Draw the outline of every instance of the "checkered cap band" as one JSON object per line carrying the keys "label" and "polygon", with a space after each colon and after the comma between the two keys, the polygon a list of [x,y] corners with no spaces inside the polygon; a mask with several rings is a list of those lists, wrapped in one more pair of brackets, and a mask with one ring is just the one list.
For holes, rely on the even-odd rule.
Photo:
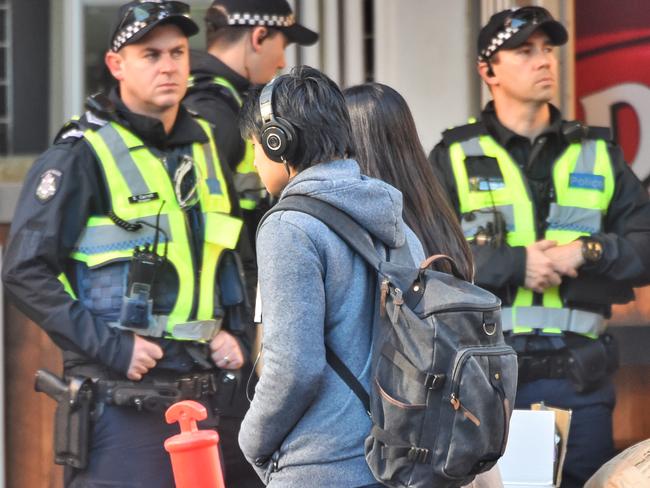
{"label": "checkered cap band", "polygon": [[113,40],[112,46],[112,50],[116,52],[134,35],[148,25],[148,23],[140,21],[137,21],[133,23],[128,25],[124,28],[117,34]]}
{"label": "checkered cap band", "polygon": [[509,26],[504,30],[499,32],[491,39],[490,43],[480,54],[479,59],[480,61],[489,59],[494,53],[498,49],[509,39],[518,32],[521,28]]}
{"label": "checkered cap band", "polygon": [[227,15],[228,25],[235,26],[257,26],[280,27],[290,27],[296,23],[295,16],[292,14],[286,16],[262,14],[240,13],[235,13]]}

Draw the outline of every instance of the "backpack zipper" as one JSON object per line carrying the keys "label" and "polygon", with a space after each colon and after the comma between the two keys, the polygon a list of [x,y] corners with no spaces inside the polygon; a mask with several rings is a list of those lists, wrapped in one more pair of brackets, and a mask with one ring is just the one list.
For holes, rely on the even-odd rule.
{"label": "backpack zipper", "polygon": [[424,318],[430,317],[432,315],[441,313],[460,312],[460,311],[469,312],[473,311],[480,312],[495,312],[501,310],[501,304],[481,305],[466,303],[459,303],[447,308],[434,309],[424,316]]}
{"label": "backpack zipper", "polygon": [[458,376],[459,372],[462,368],[468,358],[475,353],[480,356],[491,356],[507,354],[516,354],[510,346],[505,345],[500,347],[486,346],[466,348],[455,361],[452,373],[452,384],[450,398],[450,402],[454,410],[462,409],[465,416],[476,425],[480,426],[480,421],[473,413],[463,406],[459,397],[460,382]]}

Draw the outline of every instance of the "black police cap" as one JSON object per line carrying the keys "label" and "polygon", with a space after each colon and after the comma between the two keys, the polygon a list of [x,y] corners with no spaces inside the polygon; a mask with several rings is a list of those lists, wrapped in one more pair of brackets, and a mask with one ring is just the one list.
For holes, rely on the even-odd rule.
{"label": "black police cap", "polygon": [[109,48],[116,53],[123,47],[136,42],[157,26],[168,23],[177,25],[188,38],[199,32],[199,26],[190,18],[190,8],[188,4],[178,1],[146,0],[137,0],[126,3],[119,8],[117,19],[111,35]]}
{"label": "black police cap", "polygon": [[277,29],[284,33],[289,41],[302,45],[311,45],[318,41],[319,34],[296,22],[294,14],[287,0],[214,0],[206,14],[205,20],[209,28],[217,29],[224,26],[237,26],[241,27],[264,26]]}
{"label": "black police cap", "polygon": [[546,33],[553,45],[564,45],[568,39],[568,33],[562,24],[554,19],[548,10],[535,6],[518,8],[501,11],[492,15],[489,21],[480,31],[477,44],[479,60],[488,61],[499,49],[513,49],[524,43],[536,30],[540,29]]}

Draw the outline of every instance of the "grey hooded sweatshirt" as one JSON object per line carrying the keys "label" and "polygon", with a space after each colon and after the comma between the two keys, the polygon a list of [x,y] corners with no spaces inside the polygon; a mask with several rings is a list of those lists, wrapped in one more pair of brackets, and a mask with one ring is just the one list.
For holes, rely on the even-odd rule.
{"label": "grey hooded sweatshirt", "polygon": [[[264,330],[264,363],[253,401],[241,427],[239,442],[244,453],[268,486],[280,488],[350,488],[364,486],[375,482],[365,462],[363,443],[372,426],[359,399],[326,363],[324,345],[328,344],[366,388],[370,390],[370,356],[375,286],[374,272],[326,225],[309,215],[293,211],[281,211],[271,215],[259,229],[257,241],[259,284]],[[372,234],[378,248],[400,246],[407,240],[416,263],[424,258],[421,244],[402,220],[402,194],[386,183],[361,175],[358,164],[352,160],[338,160],[313,166],[301,172],[288,183],[280,198],[296,194],[308,195],[325,201],[349,214]]]}

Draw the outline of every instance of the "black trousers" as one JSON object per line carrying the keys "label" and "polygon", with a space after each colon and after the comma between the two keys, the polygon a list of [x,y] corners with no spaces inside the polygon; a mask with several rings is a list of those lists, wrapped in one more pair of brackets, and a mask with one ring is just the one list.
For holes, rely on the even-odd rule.
{"label": "black trousers", "polygon": [[[105,406],[104,411],[94,424],[92,428],[88,467],[83,471],[66,468],[64,485],[69,488],[147,488],[151,487],[162,488],[175,488],[169,454],[164,449],[164,441],[180,432],[178,424],[171,425],[166,423],[163,412],[155,413],[137,410],[131,407]],[[209,427],[202,422],[199,428],[204,429]]]}
{"label": "black trousers", "polygon": [[242,418],[228,417],[224,416],[220,418],[218,430],[220,438],[220,444],[223,454],[225,469],[226,486],[236,488],[263,488],[264,485],[252,467],[246,460],[238,445],[238,436]]}

